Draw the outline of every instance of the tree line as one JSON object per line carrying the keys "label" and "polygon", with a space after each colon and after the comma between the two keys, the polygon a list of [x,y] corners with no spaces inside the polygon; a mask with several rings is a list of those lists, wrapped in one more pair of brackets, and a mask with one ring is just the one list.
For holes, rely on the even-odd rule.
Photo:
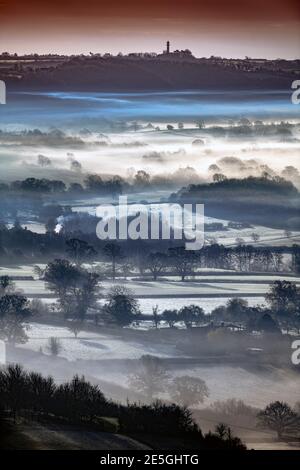
{"label": "tree line", "polygon": [[135,433],[139,435],[153,435],[157,437],[186,438],[190,441],[188,447],[244,450],[245,447],[239,438],[233,436],[229,429],[222,436],[217,428],[214,433],[203,434],[193,419],[190,411],[173,403],[168,404],[157,401],[149,405],[143,404],[129,403],[125,406],[106,399],[98,386],[92,384],[83,377],[75,376],[69,381],[58,385],[51,376],[46,377],[36,372],[27,372],[19,364],[11,364],[0,371],[0,408],[2,420],[4,416],[10,415],[15,423],[21,418],[62,423],[77,425],[89,429],[104,430],[108,432]]}
{"label": "tree line", "polygon": [[[116,196],[128,190],[145,188],[150,186],[151,179],[150,174],[143,170],[138,170],[133,177],[131,184],[119,175],[104,178],[98,174],[88,174],[84,176],[83,184],[76,182],[70,183],[68,186],[64,181],[44,178],[29,177],[23,180],[17,180],[10,183],[0,183],[0,192],[5,193],[21,193],[47,195],[61,193],[68,193],[72,194],[76,193],[87,194],[108,195]],[[38,160],[38,165],[45,167],[51,165],[51,160],[43,155],[39,155]],[[73,170],[81,170],[81,165],[75,160],[71,160]]]}
{"label": "tree line", "polygon": [[[139,276],[149,275],[155,280],[160,276],[172,273],[178,276],[184,281],[186,277],[196,275],[198,271],[204,268],[233,270],[241,272],[280,272],[287,269],[298,274],[300,270],[300,247],[296,244],[289,248],[278,247],[256,246],[246,243],[242,240],[237,240],[237,246],[228,247],[213,241],[210,245],[206,245],[198,251],[188,250],[177,241],[171,240],[128,240],[120,242],[99,240],[96,235],[96,218],[89,217],[82,219],[82,224],[91,229],[89,233],[83,234],[79,227],[71,233],[63,229],[57,233],[56,228],[58,223],[56,217],[50,217],[47,221],[45,234],[32,232],[26,228],[22,228],[18,221],[10,228],[0,222],[0,259],[7,261],[14,259],[33,262],[43,261],[59,257],[66,257],[78,264],[99,261],[111,261],[111,272],[107,274],[114,278],[121,275],[125,277],[132,272]],[[284,253],[289,253],[289,257],[284,260]]]}

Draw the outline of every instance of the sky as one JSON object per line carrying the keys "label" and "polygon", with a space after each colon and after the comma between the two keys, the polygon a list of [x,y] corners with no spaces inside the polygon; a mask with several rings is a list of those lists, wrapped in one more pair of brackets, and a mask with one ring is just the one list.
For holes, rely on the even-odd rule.
{"label": "sky", "polygon": [[214,55],[230,57],[300,58],[300,0],[180,0],[182,2],[166,0],[114,0],[113,2],[98,0],[73,1],[69,0],[54,0],[42,2],[41,0],[0,0],[0,51],[23,53],[64,53],[68,54],[106,52],[116,53],[141,52],[161,52],[165,47],[166,40],[170,40],[172,49],[189,49],[198,57]]}

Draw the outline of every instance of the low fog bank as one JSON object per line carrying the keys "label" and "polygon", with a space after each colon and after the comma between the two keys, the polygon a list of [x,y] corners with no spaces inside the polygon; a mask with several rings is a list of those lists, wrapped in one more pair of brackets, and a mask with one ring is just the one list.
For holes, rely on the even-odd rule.
{"label": "low fog bank", "polygon": [[142,170],[150,174],[153,184],[159,187],[177,187],[185,184],[211,180],[214,174],[221,173],[228,177],[260,176],[264,174],[283,176],[299,187],[300,183],[298,155],[300,146],[299,131],[299,122],[267,122],[242,119],[238,121],[219,124],[207,124],[202,120],[198,124],[184,123],[171,124],[163,123],[159,125],[130,122],[125,122],[122,127],[106,132],[85,128],[79,130],[69,129],[64,131],[53,128],[43,130],[39,129],[5,130],[0,131],[1,155],[0,169],[2,167],[6,181],[33,176],[38,178],[61,179],[82,183],[87,173],[100,173],[104,178],[117,175],[130,182],[137,171]]}

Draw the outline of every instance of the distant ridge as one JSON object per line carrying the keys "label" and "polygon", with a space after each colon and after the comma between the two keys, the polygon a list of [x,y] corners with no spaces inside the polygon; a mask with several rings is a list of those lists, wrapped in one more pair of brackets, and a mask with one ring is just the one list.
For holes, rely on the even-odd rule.
{"label": "distant ridge", "polygon": [[208,90],[225,90],[258,89],[267,90],[290,89],[292,81],[300,77],[300,61],[280,61],[213,59],[178,58],[170,56],[159,56],[154,58],[128,57],[79,57],[66,58],[52,65],[50,58],[46,66],[44,60],[37,58],[33,68],[26,68],[20,72],[12,72],[1,69],[0,78],[5,80],[9,89],[75,90],[90,91],[149,91]]}

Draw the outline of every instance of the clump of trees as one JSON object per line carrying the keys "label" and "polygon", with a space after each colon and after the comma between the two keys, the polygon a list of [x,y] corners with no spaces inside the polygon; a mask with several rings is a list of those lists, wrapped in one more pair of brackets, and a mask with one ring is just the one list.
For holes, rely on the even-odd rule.
{"label": "clump of trees", "polygon": [[168,384],[169,376],[165,368],[161,359],[155,356],[149,355],[145,355],[140,358],[139,362],[139,366],[137,371],[131,375],[130,379],[130,383],[131,387],[140,392],[145,396],[147,401],[152,402],[156,394],[165,390]]}
{"label": "clump of trees", "polygon": [[190,328],[193,326],[199,326],[205,322],[205,314],[203,309],[196,305],[193,304],[182,307],[180,310],[174,309],[168,309],[164,310],[159,318],[155,317],[155,324],[158,325],[162,321],[164,321],[169,325],[170,329],[174,327],[176,323],[180,323],[180,322],[184,323],[186,328]]}
{"label": "clump of trees", "polygon": [[237,298],[229,299],[226,305],[215,308],[210,315],[211,320],[218,322],[228,322],[252,331],[254,330],[280,334],[282,328],[288,330],[294,327],[299,333],[300,323],[300,312],[299,308],[300,302],[300,292],[295,282],[285,280],[283,281],[274,281],[270,286],[265,298],[269,308],[263,307],[249,307],[247,301]]}
{"label": "clump of trees", "polygon": [[30,303],[26,297],[16,291],[14,284],[8,276],[0,276],[0,338],[5,341],[11,343],[23,343],[27,341],[26,328],[26,324],[32,315],[32,311]]}
{"label": "clump of trees", "polygon": [[222,216],[225,212],[234,216],[238,216],[240,220],[246,220],[254,223],[261,224],[267,220],[271,223],[278,226],[277,210],[282,212],[281,223],[283,223],[291,229],[297,229],[297,208],[293,200],[299,199],[299,192],[292,182],[285,179],[279,176],[273,176],[266,172],[259,177],[249,176],[245,178],[227,178],[223,173],[216,173],[214,174],[212,183],[191,184],[186,187],[181,188],[178,192],[170,196],[170,202],[187,203],[195,203],[200,200],[205,202],[206,206],[211,207],[216,215]]}
{"label": "clump of trees", "polygon": [[0,295],[1,297],[4,295],[8,295],[15,292],[15,286],[10,277],[6,275],[4,275],[0,277]]}
{"label": "clump of trees", "polygon": [[57,259],[48,264],[44,272],[43,277],[49,289],[54,293],[58,300],[57,308],[64,316],[64,318],[70,320],[67,324],[76,337],[81,329],[89,311],[96,313],[98,320],[100,315],[105,322],[112,322],[120,326],[127,326],[139,318],[140,312],[138,303],[132,294],[130,290],[120,286],[114,286],[108,293],[105,305],[102,307],[96,302],[100,299],[101,289],[99,282],[99,274],[88,271],[81,266],[64,259]]}
{"label": "clump of trees", "polygon": [[205,381],[199,378],[183,375],[185,376],[176,377],[173,381],[171,395],[172,399],[177,403],[182,406],[187,407],[195,406],[203,403],[205,399],[209,396],[209,391]]}
{"label": "clump of trees", "polygon": [[148,403],[151,402],[161,394],[168,392],[172,400],[179,405],[185,407],[191,407],[203,403],[205,399],[209,396],[209,391],[205,381],[199,378],[184,375],[179,377],[172,379],[166,368],[162,359],[158,357],[150,355],[143,355],[138,362],[137,370],[130,375],[129,383],[132,388],[142,394]]}
{"label": "clump of trees", "polygon": [[6,295],[0,297],[0,338],[10,343],[21,343],[27,340],[26,330],[24,325],[31,315],[31,312],[29,308],[29,303],[26,297],[16,294]]}
{"label": "clump of trees", "polygon": [[257,413],[257,409],[246,404],[243,400],[235,398],[230,398],[223,401],[216,401],[211,405],[211,409],[216,413],[222,415],[226,417],[245,416],[256,417]]}
{"label": "clump of trees", "polygon": [[77,266],[81,266],[83,262],[88,260],[95,256],[97,253],[95,249],[89,244],[86,241],[75,238],[73,238],[66,241],[67,249],[66,251]]}
{"label": "clump of trees", "polygon": [[264,175],[260,177],[249,176],[243,179],[235,178],[218,178],[213,183],[191,184],[186,188],[182,188],[178,193],[178,195],[181,199],[194,197],[200,194],[214,193],[218,191],[226,192],[239,191],[243,194],[247,194],[250,190],[253,194],[253,191],[259,192],[265,194],[282,194],[292,196],[298,195],[298,192],[295,186],[290,182],[281,177],[276,176],[274,177],[269,177],[269,175]]}
{"label": "clump of trees", "polygon": [[125,326],[129,325],[136,319],[137,319],[140,313],[138,303],[132,294],[130,290],[122,286],[115,286],[109,291],[106,304],[104,307],[104,312],[108,314],[110,319],[116,323],[121,326]]}
{"label": "clump of trees", "polygon": [[88,309],[95,306],[99,289],[99,275],[88,271],[64,259],[57,259],[47,265],[44,275],[44,279],[48,287],[57,297],[60,311],[64,314],[65,318],[75,318],[81,321],[85,320]]}
{"label": "clump of trees", "polygon": [[294,282],[285,280],[281,281],[274,281],[271,285],[269,290],[266,296],[266,300],[269,305],[271,310],[280,324],[288,330],[291,328],[296,328],[299,333],[300,325],[300,290]]}
{"label": "clump of trees", "polygon": [[64,418],[70,421],[78,422],[84,420],[92,420],[95,415],[101,415],[107,402],[99,388],[95,385],[88,382],[82,377],[75,376],[71,381],[60,385],[56,385],[52,377],[44,377],[40,374],[35,372],[26,372],[19,364],[14,365],[10,365],[0,371],[0,401],[3,407],[12,413],[14,420],[23,415],[31,411],[35,417],[39,417],[52,414],[58,417]]}

